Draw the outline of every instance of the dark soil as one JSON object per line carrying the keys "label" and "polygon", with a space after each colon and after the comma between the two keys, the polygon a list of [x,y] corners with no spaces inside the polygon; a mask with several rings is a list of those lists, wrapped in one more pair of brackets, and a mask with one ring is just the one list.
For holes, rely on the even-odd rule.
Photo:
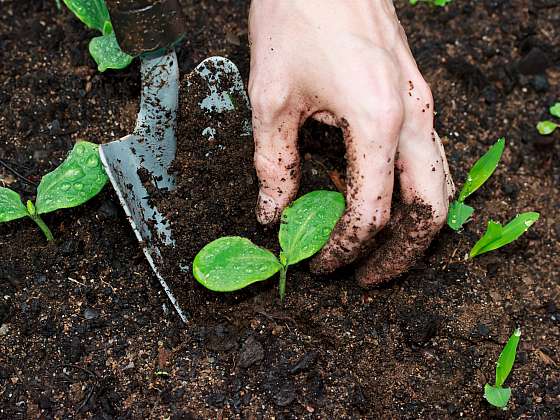
{"label": "dark soil", "polygon": [[[508,139],[505,155],[495,175],[469,202],[478,212],[460,235],[445,228],[413,270],[392,282],[365,293],[357,284],[350,268],[322,278],[311,275],[305,262],[289,272],[286,306],[278,304],[275,278],[237,294],[217,295],[202,289],[190,275],[171,279],[190,317],[186,326],[178,319],[150,268],[111,187],[81,208],[60,211],[45,217],[58,241],[47,245],[31,220],[16,221],[0,226],[0,418],[277,418],[314,417],[327,418],[560,417],[560,283],[560,136],[544,140],[533,127],[560,96],[560,6],[556,0],[456,1],[446,8],[412,7],[405,0],[398,2],[400,16],[420,66],[433,89],[437,113],[437,129],[445,144],[452,172],[459,186],[473,162],[502,134]],[[138,62],[125,71],[99,74],[86,49],[93,35],[66,11],[58,13],[52,0],[2,1],[0,37],[0,183],[32,199],[40,176],[58,165],[78,138],[103,143],[128,134],[134,125],[140,91]],[[182,236],[184,258],[189,261],[206,242],[227,234],[242,235],[277,252],[276,228],[261,228],[254,218],[257,184],[252,165],[252,140],[235,136],[204,143],[201,138],[182,136],[181,144],[186,155],[181,182],[183,218],[192,221]],[[183,2],[192,32],[178,54],[184,75],[208,55],[225,55],[238,64],[246,81],[248,76],[247,1],[188,0]],[[344,173],[339,131],[309,123],[301,130],[304,173],[302,192],[319,188],[336,188],[328,174]],[[504,222],[527,210],[541,211],[541,220],[516,243],[468,262],[464,258],[491,218]],[[482,385],[493,380],[494,365],[503,344],[517,325],[524,331],[516,364],[508,383],[514,393],[507,412],[495,411],[483,400]],[[183,119],[181,132],[191,129]]]}

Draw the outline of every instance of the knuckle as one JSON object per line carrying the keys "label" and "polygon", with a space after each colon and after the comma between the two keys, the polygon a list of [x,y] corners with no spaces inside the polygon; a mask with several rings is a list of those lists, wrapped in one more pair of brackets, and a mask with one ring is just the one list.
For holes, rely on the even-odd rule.
{"label": "knuckle", "polygon": [[385,126],[391,129],[398,128],[402,124],[404,113],[403,103],[397,94],[391,94],[376,97],[375,101],[367,101],[362,107],[360,111],[361,116],[368,122],[376,124],[381,123]]}
{"label": "knuckle", "polygon": [[254,83],[249,90],[249,95],[253,111],[261,117],[276,116],[284,111],[288,107],[290,98],[288,91],[272,85],[267,85],[260,83]]}

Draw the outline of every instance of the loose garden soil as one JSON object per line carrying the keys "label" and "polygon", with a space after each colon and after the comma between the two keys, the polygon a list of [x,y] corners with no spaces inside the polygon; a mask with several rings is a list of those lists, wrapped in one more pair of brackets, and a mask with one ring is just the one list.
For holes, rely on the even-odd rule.
{"label": "loose garden soil", "polygon": [[[453,176],[460,186],[473,162],[501,135],[507,138],[507,149],[495,175],[468,203],[478,210],[461,234],[445,228],[413,269],[390,283],[365,292],[357,285],[352,267],[324,277],[311,276],[306,262],[289,271],[285,305],[279,305],[275,278],[234,294],[214,294],[202,288],[189,274],[169,278],[189,317],[185,325],[176,315],[147,263],[111,187],[79,209],[58,211],[45,217],[57,240],[48,245],[30,219],[0,225],[0,418],[331,418],[560,417],[560,134],[543,139],[533,128],[560,94],[560,6],[556,0],[454,1],[447,8],[412,7],[398,0],[399,15],[421,69],[433,90],[437,109],[436,128],[444,142]],[[57,12],[53,0],[0,1],[0,183],[32,199],[40,177],[60,163],[78,138],[103,144],[129,133],[134,125],[140,94],[139,63],[121,72],[98,73],[86,47],[93,35],[67,11]],[[252,163],[252,138],[232,134],[209,141],[187,134],[195,128],[183,113],[180,123],[179,187],[176,204],[164,207],[170,216],[181,214],[179,257],[189,262],[204,244],[223,235],[241,235],[277,252],[277,227],[263,228],[253,214],[258,187]],[[234,61],[248,81],[247,0],[188,0],[183,2],[191,31],[178,53],[184,76],[209,55],[223,55]],[[310,122],[301,131],[301,151],[304,157],[302,193],[319,188],[335,189],[345,174],[340,131]],[[505,223],[521,211],[538,210],[542,218],[526,235],[511,245],[471,261],[464,258],[491,218]],[[507,411],[493,410],[483,398],[482,386],[493,379],[495,362],[506,339],[517,325],[523,332],[516,365],[508,383],[514,393]]]}

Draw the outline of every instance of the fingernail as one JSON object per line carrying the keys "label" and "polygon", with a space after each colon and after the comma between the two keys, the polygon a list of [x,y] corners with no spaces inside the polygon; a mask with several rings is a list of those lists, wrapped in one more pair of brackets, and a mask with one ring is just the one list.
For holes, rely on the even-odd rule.
{"label": "fingernail", "polygon": [[274,199],[273,199],[264,192],[260,191],[259,193],[256,211],[257,220],[262,224],[266,225],[272,223],[276,221],[279,210],[278,206]]}

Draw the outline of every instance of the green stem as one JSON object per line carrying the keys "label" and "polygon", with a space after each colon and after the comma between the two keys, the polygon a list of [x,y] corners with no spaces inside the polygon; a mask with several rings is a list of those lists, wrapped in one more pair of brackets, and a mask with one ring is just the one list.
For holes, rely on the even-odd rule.
{"label": "green stem", "polygon": [[38,214],[34,214],[36,215],[30,215],[31,219],[36,223],[44,234],[47,240],[48,241],[52,241],[54,238],[51,231]]}
{"label": "green stem", "polygon": [[280,295],[280,299],[283,304],[285,296],[286,281],[286,277],[288,265],[281,267],[280,274],[279,291]]}

